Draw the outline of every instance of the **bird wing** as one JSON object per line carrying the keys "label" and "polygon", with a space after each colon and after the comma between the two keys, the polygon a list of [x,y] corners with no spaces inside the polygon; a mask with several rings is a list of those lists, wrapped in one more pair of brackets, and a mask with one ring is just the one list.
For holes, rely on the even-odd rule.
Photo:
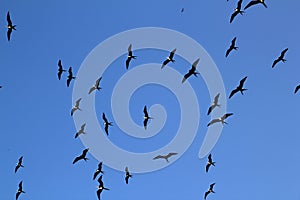
{"label": "bird wing", "polygon": [[149,117],[147,110],[147,108],[145,104],[143,111],[145,116],[145,117]]}
{"label": "bird wing", "polygon": [[73,162],[73,164],[74,164],[80,160],[81,159],[83,158],[80,156],[79,156],[75,158]]}
{"label": "bird wing", "polygon": [[104,129],[105,129],[106,134],[109,135],[108,130],[108,126],[110,125],[106,124]]}
{"label": "bird wing", "polygon": [[240,10],[241,10],[242,2],[244,0],[239,0],[237,4],[237,9]]}
{"label": "bird wing", "polygon": [[86,124],[87,123],[84,123],[81,127],[82,132],[85,128]]}
{"label": "bird wing", "polygon": [[294,93],[297,93],[300,88],[300,85],[296,86]]}
{"label": "bird wing", "polygon": [[228,57],[229,54],[233,49],[231,46],[227,49],[225,57]]}
{"label": "bird wing", "polygon": [[126,176],[125,179],[126,184],[128,184],[129,176]]}
{"label": "bird wing", "polygon": [[169,59],[166,59],[163,63],[161,67],[161,69],[165,67],[170,61]]}
{"label": "bird wing", "polygon": [[245,6],[244,10],[245,10],[250,7],[260,2],[256,0],[254,0],[250,2]]}
{"label": "bird wing", "polygon": [[206,193],[205,191],[204,199],[206,199],[208,194],[210,193],[208,190]]}
{"label": "bird wing", "polygon": [[230,22],[231,24],[232,22],[239,12],[237,11],[233,11],[235,12],[231,15]]}
{"label": "bird wing", "polygon": [[143,124],[146,131],[147,128],[148,118],[145,118],[143,122]]}
{"label": "bird wing", "polygon": [[98,87],[102,78],[101,76],[100,78],[96,80],[96,84],[94,84]]}
{"label": "bird wing", "polygon": [[231,46],[234,47],[235,46],[236,40],[238,38],[234,37],[231,43]]}
{"label": "bird wing", "polygon": [[7,16],[7,21],[9,26],[12,26],[12,22],[10,18],[10,13],[8,11]]}
{"label": "bird wing", "polygon": [[174,55],[176,51],[176,48],[170,52],[169,58],[172,59],[173,59]]}
{"label": "bird wing", "polygon": [[75,107],[79,107],[80,101],[83,99],[81,98],[80,98],[76,101],[75,106]]}
{"label": "bird wing", "polygon": [[7,34],[8,41],[10,41],[10,37],[12,32],[12,29],[8,29]]}
{"label": "bird wing", "polygon": [[128,167],[126,165],[125,170],[126,171],[124,172],[129,173]]}
{"label": "bird wing", "polygon": [[107,122],[108,124],[108,121],[105,115],[105,113],[102,114],[102,118],[106,124]]}
{"label": "bird wing", "polygon": [[96,170],[93,176],[93,180],[95,180],[95,179],[98,175],[100,172],[100,170]]}
{"label": "bird wing", "polygon": [[132,50],[132,44],[130,44],[128,48],[128,52],[129,54]]}
{"label": "bird wing", "polygon": [[196,68],[196,67],[199,62],[200,58],[199,58],[192,64],[192,68],[195,72]]}
{"label": "bird wing", "polygon": [[220,98],[220,93],[219,93],[215,96],[214,100],[214,104],[218,104],[219,96]]}
{"label": "bird wing", "polygon": [[206,167],[206,171],[207,173],[210,167],[210,164],[207,164]]}
{"label": "bird wing", "polygon": [[159,155],[155,157],[152,159],[154,160],[162,158],[165,158],[165,156]]}
{"label": "bird wing", "polygon": [[102,191],[103,190],[99,189],[98,188],[97,193],[98,200],[100,200],[100,195]]}
{"label": "bird wing", "polygon": [[104,183],[103,185],[102,176],[102,175],[98,178],[97,182],[98,180],[99,186],[103,187]]}
{"label": "bird wing", "polygon": [[229,99],[240,90],[236,89],[233,89],[235,90],[232,90],[229,96]]}
{"label": "bird wing", "polygon": [[232,113],[227,113],[225,114],[224,114],[222,118],[225,119],[234,114]]}
{"label": "bird wing", "polygon": [[215,107],[215,105],[211,105],[208,110],[207,114],[208,116]]}
{"label": "bird wing", "polygon": [[67,82],[67,86],[68,88],[70,84],[72,79],[72,76],[68,76]]}
{"label": "bird wing", "polygon": [[184,83],[193,73],[192,69],[191,71],[190,69],[189,72],[185,74],[182,80],[182,83]]}
{"label": "bird wing", "polygon": [[210,186],[210,189],[213,190],[213,188],[215,184],[216,183],[212,183]]}
{"label": "bird wing", "polygon": [[170,157],[174,155],[177,155],[179,153],[175,153],[171,152],[172,153],[167,153],[169,154],[165,157]]}
{"label": "bird wing", "polygon": [[61,76],[63,72],[64,71],[60,70],[58,72],[58,78],[60,81],[61,77]]}
{"label": "bird wing", "polygon": [[276,64],[280,61],[280,59],[276,59],[276,61],[275,59],[272,65],[272,68],[274,68]]}
{"label": "bird wing", "polygon": [[279,56],[283,58],[285,54],[288,50],[288,48],[284,49],[281,53],[281,56]]}
{"label": "bird wing", "polygon": [[94,87],[95,86],[91,87],[88,93],[89,94],[93,92],[96,88]]}
{"label": "bird wing", "polygon": [[247,78],[247,76],[243,78],[240,82],[240,87],[242,88]]}
{"label": "bird wing", "polygon": [[208,159],[209,162],[212,162],[211,154],[209,154]]}
{"label": "bird wing", "polygon": [[126,69],[128,69],[130,61],[131,61],[131,57],[128,57],[126,60]]}
{"label": "bird wing", "polygon": [[220,121],[219,119],[215,119],[211,120],[207,126],[209,126]]}
{"label": "bird wing", "polygon": [[69,72],[69,76],[73,76],[72,69],[72,67],[69,67],[68,72]]}
{"label": "bird wing", "polygon": [[18,164],[15,168],[15,173],[16,173],[20,166]]}
{"label": "bird wing", "polygon": [[71,116],[73,116],[74,112],[78,109],[75,108],[72,108],[71,112]]}

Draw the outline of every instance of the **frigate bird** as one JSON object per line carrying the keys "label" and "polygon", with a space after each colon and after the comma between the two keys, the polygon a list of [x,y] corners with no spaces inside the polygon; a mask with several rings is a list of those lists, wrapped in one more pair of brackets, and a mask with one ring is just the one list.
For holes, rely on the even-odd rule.
{"label": "frigate bird", "polygon": [[20,181],[18,187],[18,189],[16,195],[16,200],[18,199],[21,193],[25,193],[25,191],[23,191],[22,181]]}
{"label": "frigate bird", "polygon": [[186,80],[188,78],[192,75],[194,75],[196,78],[197,76],[199,73],[200,72],[196,72],[196,67],[200,59],[199,57],[192,65],[192,67],[189,71],[189,72],[185,74],[182,80],[182,82],[183,84]]}
{"label": "frigate bird", "polygon": [[92,93],[95,89],[96,90],[100,91],[100,89],[102,89],[99,85],[102,78],[101,76],[98,80],[97,78],[95,85],[92,86],[94,87],[91,87],[88,94]]}
{"label": "frigate bird", "polygon": [[89,150],[89,148],[87,148],[83,150],[82,154],[74,159],[73,164],[74,164],[80,160],[85,160],[86,161],[89,159],[85,157],[87,156],[86,155]]}
{"label": "frigate bird", "polygon": [[73,116],[73,115],[76,110],[80,110],[81,112],[81,108],[79,106],[80,102],[82,98],[79,98],[76,102],[71,111],[71,116]]}
{"label": "frigate bird", "polygon": [[16,30],[16,25],[13,25],[13,24],[10,17],[10,13],[8,11],[7,16],[7,23],[8,23],[7,27],[8,31],[7,29],[7,36],[9,42],[10,40],[11,34],[13,30]]}
{"label": "frigate bird", "polygon": [[107,118],[106,117],[104,112],[102,115],[102,118],[104,122],[104,126],[106,134],[109,135],[108,131],[108,127],[110,126],[114,126],[112,124],[112,122],[108,122]]}
{"label": "frigate bird", "polygon": [[208,161],[206,165],[206,173],[207,173],[211,165],[214,166],[215,166],[215,162],[212,161],[212,156],[213,155],[209,154],[208,159]]}
{"label": "frigate bird", "polygon": [[266,9],[267,7],[267,5],[266,5],[264,0],[253,0],[247,4],[244,9],[245,10],[250,7],[257,4],[262,4]]}
{"label": "frigate bird", "polygon": [[102,170],[102,163],[101,161],[98,165],[98,167],[93,176],[93,180],[95,180],[97,176],[101,173],[104,174],[104,172]]}
{"label": "frigate bird", "polygon": [[70,84],[72,79],[73,79],[77,78],[73,76],[72,67],[69,67],[68,74],[69,72],[69,74],[67,78],[67,86],[68,88]]}
{"label": "frigate bird", "polygon": [[294,94],[296,94],[300,88],[300,85],[297,85],[294,91]]}
{"label": "frigate bird", "polygon": [[163,63],[161,67],[161,69],[165,67],[169,62],[175,62],[175,60],[173,58],[175,54],[176,48],[173,50],[172,50],[167,58]]}
{"label": "frigate bird", "polygon": [[153,119],[154,118],[150,117],[147,111],[147,108],[145,104],[143,111],[144,113],[144,121],[143,122],[145,130],[147,129],[148,121],[149,119]]}
{"label": "frigate bird", "polygon": [[130,44],[128,48],[128,55],[126,61],[126,69],[128,69],[130,61],[132,60],[130,59],[136,59],[136,56],[133,55],[132,50],[132,44]]}
{"label": "frigate bird", "polygon": [[181,11],[182,14],[184,12],[184,8],[182,8]]}
{"label": "frigate bird", "polygon": [[274,61],[272,65],[272,68],[274,68],[277,63],[281,61],[284,62],[286,62],[286,58],[285,60],[284,57],[286,53],[288,50],[288,48],[287,48],[282,51],[280,56],[275,60]]}
{"label": "frigate bird", "polygon": [[209,107],[207,115],[209,115],[215,107],[220,107],[220,104],[219,106],[218,102],[220,95],[220,93],[219,93],[215,96],[214,101],[210,107]]}
{"label": "frigate bird", "polygon": [[229,48],[227,49],[225,57],[229,57],[228,56],[232,50],[237,50],[238,48],[239,47],[235,46],[236,40],[237,39],[235,36],[231,42],[231,44]]}
{"label": "frigate bird", "polygon": [[82,123],[80,130],[76,132],[75,137],[76,139],[79,135],[84,134],[85,134],[85,129],[86,123],[84,123],[83,125]]}
{"label": "frigate bird", "polygon": [[132,176],[129,171],[127,166],[125,169],[125,180],[126,184],[128,184],[129,178],[133,177]]}
{"label": "frigate bird", "polygon": [[209,191],[206,191],[204,195],[204,199],[206,200],[207,196],[211,193],[215,193],[215,190],[214,192],[213,188],[215,184],[216,183],[212,183],[211,185],[210,183],[210,186],[208,190]]}
{"label": "frigate bird", "polygon": [[61,60],[59,60],[58,63],[58,78],[60,81],[62,73],[67,71],[64,69],[63,68]]}
{"label": "frigate bird", "polygon": [[111,190],[108,188],[104,187],[104,184],[102,180],[102,174],[98,179],[99,186],[96,188],[98,188],[96,193],[97,193],[98,200],[100,200],[100,196],[103,190]]}
{"label": "frigate bird", "polygon": [[160,159],[165,159],[167,163],[168,162],[170,161],[168,159],[173,156],[178,154],[179,153],[170,152],[172,153],[168,153],[167,155],[159,155],[153,158],[153,160]]}
{"label": "frigate bird", "polygon": [[245,82],[247,78],[247,76],[243,78],[240,82],[238,86],[233,90],[231,92],[229,96],[229,99],[235,94],[238,92],[241,92],[242,96],[244,93],[242,93],[248,89],[243,88]]}
{"label": "frigate bird", "polygon": [[231,14],[230,23],[232,23],[232,22],[237,15],[239,14],[243,15],[244,11],[241,10],[242,2],[244,0],[239,0],[237,4],[237,6],[232,15]]}
{"label": "frigate bird", "polygon": [[222,117],[215,119],[211,120],[207,126],[209,126],[215,123],[220,122],[224,125],[225,124],[226,124],[228,123],[224,121],[225,119],[234,114],[232,113],[226,113],[228,114],[224,114]]}
{"label": "frigate bird", "polygon": [[22,155],[19,159],[17,164],[15,168],[15,174],[17,172],[20,167],[24,167],[22,164],[23,160],[23,156]]}

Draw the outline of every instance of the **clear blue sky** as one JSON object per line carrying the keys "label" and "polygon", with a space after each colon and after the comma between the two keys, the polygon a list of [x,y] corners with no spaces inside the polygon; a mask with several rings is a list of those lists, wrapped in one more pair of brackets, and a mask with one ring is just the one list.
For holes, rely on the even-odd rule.
{"label": "clear blue sky", "polygon": [[[11,1],[5,0],[0,3],[0,47],[1,51],[0,68],[0,83],[3,87],[0,91],[1,138],[0,143],[0,199],[14,199],[19,181],[23,179],[24,194],[19,198],[35,200],[70,199],[76,200],[96,199],[96,181],[92,181],[92,175],[97,166],[98,161],[89,154],[90,161],[72,165],[73,158],[80,154],[85,147],[79,139],[73,139],[76,131],[70,112],[72,105],[72,87],[66,88],[65,75],[61,81],[57,80],[57,61],[61,59],[65,68],[72,66],[75,74],[88,53],[102,41],[115,34],[129,29],[150,26],[163,27],[179,31],[195,39],[205,48],[217,65],[222,75],[228,95],[243,76],[249,76],[244,86],[248,89],[243,96],[238,94],[228,101],[227,110],[234,113],[224,128],[220,139],[212,152],[216,167],[205,173],[206,159],[198,160],[198,153],[209,119],[205,114],[211,101],[204,83],[201,78],[191,80],[191,84],[200,84],[194,87],[201,93],[201,122],[198,133],[191,147],[178,161],[164,169],[149,174],[135,174],[128,186],[124,182],[124,173],[104,166],[104,183],[112,191],[104,191],[101,199],[202,199],[211,182],[216,182],[215,191],[208,199],[300,199],[300,165],[299,106],[300,94],[293,95],[294,87],[300,83],[300,71],[298,62],[300,30],[298,24],[300,3],[293,1],[266,1],[267,9],[260,5],[249,8],[243,16],[237,16],[233,23],[229,25],[229,18],[236,5],[235,0],[209,1],[184,0],[168,1],[153,0],[149,1],[69,1]],[[167,92],[163,95],[155,96],[155,89],[162,93],[161,88],[147,88],[154,97],[146,101],[139,93],[135,94],[136,102],[132,102],[131,109],[137,114],[144,104],[165,103],[167,97],[173,97]],[[17,26],[8,44],[6,36],[6,11],[10,11],[12,20]],[[271,64],[287,46],[289,49],[286,55],[287,62],[278,64],[273,70]],[[225,52],[235,35],[239,49],[225,59]],[[133,149],[129,146],[130,150],[140,152],[162,146],[173,137],[166,135],[161,144]],[[24,168],[14,175],[14,168],[20,155],[24,155]],[[179,111],[166,106],[168,113],[175,121]],[[104,109],[111,116],[109,108],[97,104],[98,117]],[[112,139],[122,147],[127,145],[112,134]],[[112,68],[107,73],[107,77],[116,70],[120,73],[127,73],[121,65],[122,71]],[[116,80],[107,78],[102,86],[113,84]],[[108,85],[106,91],[99,95],[109,98]],[[172,133],[172,126],[167,126],[164,131]],[[122,134],[115,125],[111,130]],[[136,64],[145,63],[149,60],[141,61],[137,60]],[[133,116],[134,120],[139,121],[138,116]],[[184,62],[179,60],[174,66]],[[139,55],[147,53],[140,50]],[[243,7],[249,2],[244,0]],[[122,63],[124,57],[117,62]],[[181,8],[186,9],[181,14]]]}

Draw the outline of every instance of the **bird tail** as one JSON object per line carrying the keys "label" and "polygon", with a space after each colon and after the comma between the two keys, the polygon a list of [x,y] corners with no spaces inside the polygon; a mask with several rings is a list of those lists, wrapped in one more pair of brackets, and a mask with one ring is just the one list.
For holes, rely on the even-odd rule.
{"label": "bird tail", "polygon": [[212,165],[215,166],[215,163],[217,162],[212,162]]}
{"label": "bird tail", "polygon": [[88,161],[90,159],[86,158],[82,158],[86,161]]}
{"label": "bird tail", "polygon": [[241,93],[243,96],[244,93],[243,92],[249,89],[241,89]]}

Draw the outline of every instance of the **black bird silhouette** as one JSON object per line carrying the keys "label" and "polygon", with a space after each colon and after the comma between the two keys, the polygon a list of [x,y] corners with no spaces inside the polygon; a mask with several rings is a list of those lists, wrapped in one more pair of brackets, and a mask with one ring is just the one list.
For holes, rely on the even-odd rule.
{"label": "black bird silhouette", "polygon": [[87,148],[83,150],[82,154],[74,159],[73,164],[74,164],[80,160],[85,160],[86,161],[89,159],[85,157],[87,156],[86,155],[89,150],[89,148]]}
{"label": "black bird silhouette", "polygon": [[23,189],[22,185],[22,181],[20,181],[16,195],[16,200],[18,199],[21,193],[25,193],[25,191],[23,191],[22,187]]}
{"label": "black bird silhouette", "polygon": [[88,94],[92,93],[95,89],[96,90],[100,91],[100,89],[102,89],[99,85],[102,78],[101,76],[98,80],[97,78],[95,85],[92,86],[94,87],[91,87]]}
{"label": "black bird silhouette", "polygon": [[110,126],[114,126],[112,124],[112,122],[108,122],[107,118],[106,117],[104,112],[102,115],[102,118],[104,122],[105,131],[107,135],[109,135],[108,131],[108,127]]}
{"label": "black bird silhouette", "polygon": [[182,14],[184,12],[184,8],[182,8],[181,11]]}
{"label": "black bird silhouette", "polygon": [[213,183],[209,186],[211,187],[207,190],[209,191],[206,191],[204,195],[204,199],[206,200],[207,197],[209,195],[207,194],[214,193],[216,192],[214,191],[213,188],[215,184],[216,183]]}
{"label": "black bird silhouette", "polygon": [[219,122],[223,123],[221,124],[223,125],[228,123],[224,121],[225,119],[234,114],[232,113],[226,113],[228,114],[224,114],[222,117],[215,119],[211,120],[207,126],[209,126],[215,123]]}
{"label": "black bird silhouette", "polygon": [[209,154],[208,159],[208,161],[206,165],[206,173],[207,173],[211,165],[214,166],[215,166],[215,162],[212,161],[212,156],[213,155]]}
{"label": "black bird silhouette", "polygon": [[238,92],[241,92],[242,96],[244,93],[242,93],[248,89],[244,89],[243,87],[245,82],[247,78],[247,76],[243,78],[240,82],[238,86],[233,90],[231,92],[229,96],[229,99],[235,94]]}
{"label": "black bird silhouette", "polygon": [[125,180],[126,184],[128,184],[129,178],[133,177],[132,176],[129,171],[127,166],[125,169]]}
{"label": "black bird silhouette", "polygon": [[232,22],[237,15],[239,14],[243,15],[244,11],[241,11],[242,1],[244,0],[239,0],[237,4],[236,10],[235,8],[233,15],[232,13],[230,20],[230,23],[232,23]]}
{"label": "black bird silhouette", "polygon": [[19,159],[17,164],[15,168],[15,174],[17,172],[20,167],[24,167],[22,164],[23,160],[23,156],[22,155]]}
{"label": "black bird silhouette", "polygon": [[86,124],[85,122],[83,125],[82,123],[80,130],[76,132],[75,137],[76,139],[79,135],[84,134],[85,134],[85,129],[84,131]]}
{"label": "black bird silhouette", "polygon": [[176,48],[173,50],[172,50],[167,58],[163,63],[161,67],[161,69],[165,67],[169,62],[175,62],[175,60],[173,59],[176,49]]}
{"label": "black bird silhouette", "polygon": [[132,50],[132,44],[130,44],[128,48],[128,54],[126,62],[126,69],[128,69],[130,61],[132,60],[130,59],[136,59],[136,56],[133,55]]}
{"label": "black bird silhouette", "polygon": [[179,153],[170,152],[172,153],[168,153],[167,155],[159,155],[153,158],[153,160],[160,159],[165,159],[167,163],[168,162],[170,161],[168,159],[173,156],[178,154]]}
{"label": "black bird silhouette", "polygon": [[62,73],[67,71],[64,69],[63,70],[62,64],[60,59],[58,62],[58,68],[59,66],[58,71],[58,78],[60,81]]}
{"label": "black bird silhouette", "polygon": [[98,200],[100,200],[100,194],[101,194],[103,190],[111,190],[105,187],[104,188],[104,184],[102,180],[102,175],[98,178],[99,186],[96,188],[98,188],[97,193]]}
{"label": "black bird silhouette", "polygon": [[189,72],[185,74],[182,80],[182,82],[183,84],[186,80],[188,78],[192,75],[194,75],[196,78],[197,76],[199,73],[200,72],[196,72],[196,67],[200,59],[199,57],[192,65],[192,67],[189,71]]}
{"label": "black bird silhouette", "polygon": [[148,120],[150,119],[154,119],[151,117],[150,117],[147,111],[147,108],[145,104],[143,111],[144,113],[144,121],[143,122],[145,130],[147,129]]}
{"label": "black bird silhouette", "polygon": [[82,98],[79,98],[76,102],[71,111],[71,116],[73,116],[74,112],[77,110],[81,110],[81,108],[79,106],[80,102]]}
{"label": "black bird silhouette", "polygon": [[287,48],[282,51],[280,56],[275,60],[274,61],[272,65],[272,68],[274,68],[277,63],[281,61],[284,62],[286,62],[286,59],[284,59],[285,54],[288,50],[288,48]]}
{"label": "black bird silhouette", "polygon": [[300,85],[297,85],[294,91],[294,94],[296,94],[300,88]]}
{"label": "black bird silhouette", "polygon": [[267,5],[266,5],[264,0],[253,0],[247,4],[244,9],[245,10],[250,7],[257,4],[262,4],[266,9],[267,7]]}
{"label": "black bird silhouette", "polygon": [[104,172],[102,170],[102,163],[101,161],[98,165],[98,167],[93,176],[93,180],[95,180],[97,176],[101,173],[104,174]]}
{"label": "black bird silhouette", "polygon": [[229,48],[227,49],[225,57],[229,57],[228,56],[232,50],[237,50],[238,48],[236,45],[235,47],[235,43],[237,38],[235,36],[231,42],[231,44]]}
{"label": "black bird silhouette", "polygon": [[67,80],[67,86],[68,88],[70,84],[72,79],[73,79],[77,78],[73,76],[72,67],[70,67],[68,71],[69,74]]}
{"label": "black bird silhouette", "polygon": [[13,30],[16,30],[16,25],[13,25],[13,24],[10,17],[10,13],[8,11],[7,16],[7,23],[8,23],[7,27],[8,31],[7,29],[7,36],[9,42],[10,40],[11,34]]}
{"label": "black bird silhouette", "polygon": [[209,107],[207,115],[209,115],[215,107],[220,107],[220,105],[218,103],[219,98],[220,94],[221,93],[219,93],[215,96],[214,101],[210,107]]}

